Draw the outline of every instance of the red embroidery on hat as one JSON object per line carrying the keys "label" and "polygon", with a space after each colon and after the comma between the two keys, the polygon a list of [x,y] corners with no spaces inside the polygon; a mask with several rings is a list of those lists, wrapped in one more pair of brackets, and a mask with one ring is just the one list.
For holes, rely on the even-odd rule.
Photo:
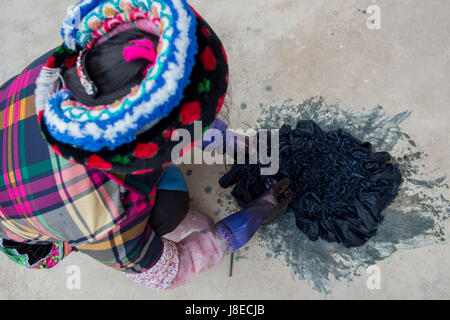
{"label": "red embroidery on hat", "polygon": [[132,175],[139,175],[149,173],[154,172],[154,169],[149,169],[145,170],[141,170],[133,172]]}
{"label": "red embroidery on hat", "polygon": [[180,116],[181,120],[182,125],[187,125],[199,119],[201,115],[201,107],[199,101],[194,101],[196,102],[191,102],[184,104],[181,108]]}
{"label": "red embroidery on hat", "polygon": [[175,132],[176,129],[174,128],[170,129],[168,129],[164,131],[163,136],[164,139],[169,140],[171,139],[173,132]]}
{"label": "red embroidery on hat", "polygon": [[219,100],[217,109],[216,116],[220,113],[220,112],[223,106],[226,96],[226,94],[221,98]]}
{"label": "red embroidery on hat", "polygon": [[203,33],[206,37],[207,38],[209,39],[211,35],[210,32],[206,26],[203,26],[201,29]]}
{"label": "red embroidery on hat", "polygon": [[112,168],[112,164],[109,162],[108,162],[97,155],[93,155],[87,160],[86,165],[90,167],[102,170],[111,170]]}
{"label": "red embroidery on hat", "polygon": [[54,56],[51,56],[47,61],[45,65],[45,67],[50,68],[55,68],[55,60]]}
{"label": "red embroidery on hat", "polygon": [[164,168],[171,164],[173,162],[170,161],[168,162],[167,162],[163,164],[162,163],[162,168]]}
{"label": "red embroidery on hat", "polygon": [[134,156],[137,158],[143,159],[147,158],[151,158],[157,153],[158,149],[158,144],[154,143],[139,143],[136,147],[134,151]]}
{"label": "red embroidery on hat", "polygon": [[207,71],[213,71],[216,67],[216,59],[213,52],[210,47],[207,47],[203,52],[200,57],[201,62],[203,63],[204,67]]}
{"label": "red embroidery on hat", "polygon": [[77,59],[78,56],[77,55],[73,55],[66,59],[65,64],[66,68],[69,69],[73,68],[75,66]]}

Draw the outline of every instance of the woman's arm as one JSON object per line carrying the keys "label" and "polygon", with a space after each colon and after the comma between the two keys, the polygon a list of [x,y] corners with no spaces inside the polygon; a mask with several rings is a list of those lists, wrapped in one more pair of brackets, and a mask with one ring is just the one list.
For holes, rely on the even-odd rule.
{"label": "woman's arm", "polygon": [[274,186],[265,194],[248,207],[214,224],[211,219],[199,214],[190,214],[175,231],[179,235],[190,229],[194,230],[203,224],[204,229],[192,233],[178,242],[171,241],[164,239],[165,248],[162,258],[155,267],[141,274],[127,274],[127,277],[152,289],[161,290],[175,288],[187,283],[190,279],[200,272],[208,270],[220,263],[224,256],[241,248],[252,238],[261,224],[272,219],[286,209],[291,199],[291,193],[287,193],[278,203],[278,199],[287,191],[289,180],[284,180]]}

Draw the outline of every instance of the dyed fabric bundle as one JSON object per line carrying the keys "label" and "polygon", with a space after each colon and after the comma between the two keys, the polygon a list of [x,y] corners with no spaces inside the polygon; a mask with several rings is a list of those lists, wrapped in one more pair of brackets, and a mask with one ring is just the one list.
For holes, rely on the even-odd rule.
{"label": "dyed fabric bundle", "polygon": [[[280,131],[280,169],[275,179],[291,178],[291,190],[295,193],[290,208],[295,212],[296,226],[315,242],[319,237],[331,242],[338,242],[347,247],[361,246],[376,233],[378,225],[383,219],[381,213],[395,198],[402,180],[399,168],[388,162],[392,157],[386,152],[373,153],[371,144],[361,142],[342,129],[325,133],[313,121],[299,121],[295,130],[288,126],[283,126]],[[219,182],[223,189],[235,185],[232,194],[242,208],[267,190],[267,182],[269,178],[260,175],[260,165],[236,165]]]}

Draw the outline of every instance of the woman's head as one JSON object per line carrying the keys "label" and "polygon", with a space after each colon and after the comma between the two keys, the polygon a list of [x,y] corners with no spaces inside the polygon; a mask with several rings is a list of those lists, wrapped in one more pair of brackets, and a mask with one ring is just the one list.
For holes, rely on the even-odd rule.
{"label": "woman's head", "polygon": [[87,94],[85,88],[81,85],[80,78],[77,73],[77,68],[73,68],[67,71],[63,76],[67,87],[71,91],[73,98],[85,105],[92,106],[110,104],[125,96],[129,93],[131,88],[139,84],[145,76],[144,72],[148,67],[150,62],[144,58],[139,58],[139,55],[135,55],[135,59],[125,59],[124,54],[124,49],[130,45],[131,41],[138,40],[150,41],[156,49],[159,38],[154,35],[135,29],[122,32],[96,47],[86,53],[84,70],[98,89],[98,94],[95,98]]}
{"label": "woman's head", "polygon": [[[153,6],[151,1],[139,1],[140,6],[133,11],[118,9],[117,14],[113,19],[103,15],[94,23],[72,24],[74,13],[89,12],[82,4],[74,7],[63,26],[62,31],[64,45],[57,49],[41,71],[41,81],[36,82],[36,101],[42,132],[56,153],[74,162],[93,168],[117,173],[141,175],[166,166],[172,160],[171,153],[177,143],[169,140],[174,130],[185,129],[194,137],[196,121],[202,121],[204,128],[214,121],[223,104],[228,83],[228,64],[224,47],[217,36],[204,19],[200,16],[183,0],[180,5],[174,6],[172,1],[163,2],[171,9],[167,11],[164,6]],[[63,89],[58,89],[60,69],[67,82]],[[66,67],[73,64],[75,51],[81,50],[75,67],[66,72]],[[121,33],[136,27],[147,34]],[[134,45],[140,49],[151,47],[148,54],[131,50]],[[85,22],[90,19],[87,14],[81,17]],[[98,90],[90,91],[92,83]],[[105,108],[86,107],[104,105]],[[103,1],[97,7],[102,11]],[[154,50],[158,39],[157,54]]]}

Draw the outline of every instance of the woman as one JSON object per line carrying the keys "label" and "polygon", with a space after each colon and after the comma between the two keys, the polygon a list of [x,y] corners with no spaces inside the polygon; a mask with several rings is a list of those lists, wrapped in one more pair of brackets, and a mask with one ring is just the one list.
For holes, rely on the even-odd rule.
{"label": "woman", "polygon": [[[21,74],[7,82],[0,90],[0,142],[2,148],[2,165],[0,181],[0,250],[13,260],[29,268],[51,268],[73,251],[79,251],[110,267],[125,272],[128,278],[154,289],[163,290],[184,284],[196,274],[217,265],[225,255],[238,249],[248,242],[261,224],[268,223],[285,210],[291,199],[288,180],[267,183],[267,193],[243,210],[215,224],[210,218],[189,208],[189,194],[181,171],[172,164],[171,151],[175,145],[171,138],[180,128],[194,133],[194,121],[201,121],[204,127],[225,131],[226,126],[216,117],[222,107],[228,82],[228,69],[225,50],[213,30],[184,0],[159,1],[125,0],[83,0],[71,9],[62,26],[63,45],[38,59]],[[205,147],[212,142],[202,141],[201,145]]]}

